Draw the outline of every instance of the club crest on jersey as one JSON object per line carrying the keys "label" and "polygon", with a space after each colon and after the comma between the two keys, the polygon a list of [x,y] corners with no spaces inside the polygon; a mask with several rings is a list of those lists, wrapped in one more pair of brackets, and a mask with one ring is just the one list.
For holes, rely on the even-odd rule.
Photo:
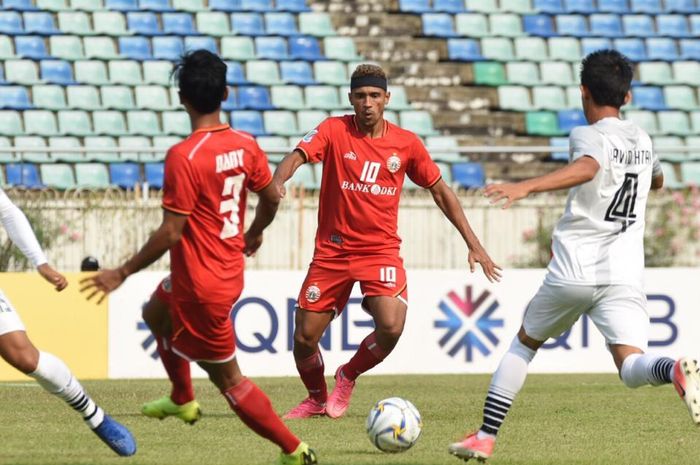
{"label": "club crest on jersey", "polygon": [[315,136],[317,133],[318,135],[318,130],[316,129],[314,129],[310,131],[302,138],[302,141],[306,143],[310,143]]}
{"label": "club crest on jersey", "polygon": [[321,295],[321,293],[320,288],[315,285],[311,285],[306,289],[305,293],[305,297],[307,301],[312,303],[316,302],[320,299]]}
{"label": "club crest on jersey", "polygon": [[162,282],[162,288],[165,292],[170,293],[172,289],[171,278],[169,274]]}
{"label": "club crest on jersey", "polygon": [[357,155],[353,152],[352,151],[345,153],[343,156],[344,159],[355,160],[357,160]]}
{"label": "club crest on jersey", "polygon": [[393,155],[388,158],[386,164],[387,168],[392,174],[397,172],[400,169],[401,165],[401,159],[394,153]]}

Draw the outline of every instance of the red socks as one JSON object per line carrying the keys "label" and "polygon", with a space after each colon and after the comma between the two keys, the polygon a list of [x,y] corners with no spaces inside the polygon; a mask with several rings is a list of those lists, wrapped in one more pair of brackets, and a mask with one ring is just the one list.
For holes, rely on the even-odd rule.
{"label": "red socks", "polygon": [[371,369],[385,359],[391,351],[386,351],[379,346],[376,341],[376,334],[373,332],[362,341],[358,350],[348,363],[343,367],[342,372],[343,376],[348,380],[353,381],[361,374]]}
{"label": "red socks", "polygon": [[191,378],[190,367],[190,362],[175,354],[171,349],[167,338],[163,337],[156,337],[157,345],[157,349],[164,367],[172,384],[171,400],[176,404],[181,405],[194,400],[194,395]]}
{"label": "red socks", "polygon": [[274,411],[267,395],[248,379],[244,378],[240,383],[222,392],[232,409],[245,424],[259,435],[275,443],[287,454],[294,452],[301,442],[286,426]]}
{"label": "red socks", "polygon": [[326,382],[324,376],[324,363],[321,353],[319,352],[305,359],[296,362],[297,368],[301,378],[309,393],[309,397],[321,403],[325,404],[328,395]]}

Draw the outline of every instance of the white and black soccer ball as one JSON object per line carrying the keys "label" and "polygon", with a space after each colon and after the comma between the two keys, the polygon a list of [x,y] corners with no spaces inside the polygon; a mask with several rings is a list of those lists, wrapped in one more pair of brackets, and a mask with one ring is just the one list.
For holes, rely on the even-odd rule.
{"label": "white and black soccer ball", "polygon": [[367,418],[366,427],[370,441],[381,451],[391,453],[403,452],[411,448],[417,441],[421,435],[423,423],[419,412],[411,402],[398,397],[392,397],[377,402],[371,410]]}

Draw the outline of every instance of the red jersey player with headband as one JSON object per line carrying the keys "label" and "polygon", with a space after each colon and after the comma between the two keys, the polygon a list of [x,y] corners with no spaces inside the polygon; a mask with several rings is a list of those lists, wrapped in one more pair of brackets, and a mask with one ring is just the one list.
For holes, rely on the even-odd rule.
{"label": "red jersey player with headband", "polygon": [[[383,112],[390,99],[385,72],[379,66],[363,64],[357,67],[352,76],[349,97],[355,114],[328,118],[304,137],[297,146],[278,166],[272,181],[284,196],[284,184],[303,163],[323,163],[318,222],[314,256],[298,298],[295,318],[294,355],[298,371],[308,391],[308,397],[286,414],[284,418],[304,418],[321,415],[338,418],[347,410],[356,378],[384,360],[395,346],[403,330],[408,304],[406,274],[399,252],[401,241],[396,231],[400,193],[406,175],[415,183],[431,192],[435,202],[464,238],[468,248],[468,261],[472,272],[478,262],[489,280],[500,280],[500,268],[493,263],[469,225],[457,198],[442,179],[440,171],[417,136],[383,119]],[[334,391],[328,396],[319,341],[331,320],[345,308],[354,283],[359,281],[364,297],[362,307],[373,317],[375,329],[361,344],[356,354],[336,371]]]}

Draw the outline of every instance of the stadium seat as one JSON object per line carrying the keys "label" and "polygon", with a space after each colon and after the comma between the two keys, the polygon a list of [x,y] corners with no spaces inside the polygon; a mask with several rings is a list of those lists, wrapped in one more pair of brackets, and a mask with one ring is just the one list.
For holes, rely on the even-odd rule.
{"label": "stadium seat", "polygon": [[656,14],[662,12],[661,5],[661,0],[630,0],[630,8],[632,12],[639,13],[647,13]]}
{"label": "stadium seat", "polygon": [[16,12],[12,11],[0,11],[0,34],[16,35],[24,33],[24,29],[22,23],[22,18],[20,14]]}
{"label": "stadium seat", "polygon": [[109,11],[95,11],[92,15],[92,20],[94,33],[109,36],[120,36],[129,35],[130,33],[127,29],[126,19],[125,15],[119,12]]}
{"label": "stadium seat", "polygon": [[453,19],[453,15],[442,13],[426,13],[422,15],[423,35],[428,36],[449,38],[458,36],[454,28]]}
{"label": "stadium seat", "polygon": [[515,56],[517,59],[531,61],[545,61],[549,59],[545,39],[538,37],[521,37],[514,40],[515,48]]}
{"label": "stadium seat", "polygon": [[140,109],[151,110],[167,110],[172,107],[169,100],[167,91],[163,86],[145,85],[139,85],[134,88],[135,102],[135,106]]}
{"label": "stadium seat", "polygon": [[457,152],[452,152],[448,149],[456,149],[459,145],[455,137],[451,136],[430,136],[426,138],[426,148],[430,153],[432,158],[437,161],[453,163],[456,162],[463,161],[463,157]]}
{"label": "stadium seat", "polygon": [[109,166],[111,184],[116,185],[121,188],[128,189],[132,189],[141,182],[140,166],[136,163],[111,163]]}
{"label": "stadium seat", "polygon": [[152,40],[153,54],[153,58],[162,60],[173,61],[177,61],[183,54],[185,50],[184,44],[182,38],[178,37],[154,37]]}
{"label": "stadium seat", "polygon": [[55,117],[53,111],[43,110],[28,110],[23,112],[24,124],[24,129],[27,134],[45,136],[58,135],[58,130]]}
{"label": "stadium seat", "polygon": [[432,117],[429,112],[416,110],[405,110],[400,112],[400,126],[405,129],[413,132],[420,136],[429,136],[438,134],[438,132],[434,129]]}
{"label": "stadium seat", "polygon": [[523,35],[523,26],[519,15],[513,14],[493,14],[489,16],[489,27],[490,33],[497,36],[510,37],[517,37]]}
{"label": "stadium seat", "polygon": [[204,49],[216,55],[220,55],[219,54],[218,46],[216,41],[213,37],[205,36],[187,36],[184,40],[185,51],[192,51],[200,49]]}
{"label": "stadium seat", "polygon": [[15,36],[15,54],[19,57],[35,60],[40,60],[48,58],[48,55],[43,37],[37,36]]}
{"label": "stadium seat", "polygon": [[109,109],[122,110],[122,111],[134,109],[135,107],[133,95],[130,87],[126,86],[110,86],[101,86],[101,97],[102,107],[105,109]]}
{"label": "stadium seat", "polygon": [[247,86],[238,88],[238,104],[241,109],[266,110],[273,109],[274,107],[271,102],[270,95],[266,87],[258,86]]}
{"label": "stadium seat", "polygon": [[241,10],[246,11],[267,12],[274,11],[273,2],[272,0],[239,0]]}
{"label": "stadium seat", "polygon": [[260,147],[267,155],[269,160],[278,164],[290,150],[288,139],[286,137],[276,136],[260,136],[256,138],[256,140]]}
{"label": "stadium seat", "polygon": [[469,61],[467,62],[483,60],[484,58],[481,54],[480,47],[480,43],[478,40],[470,39],[448,39],[447,43],[448,49],[448,57],[450,61]]}
{"label": "stadium seat", "polygon": [[99,136],[89,136],[84,138],[84,146],[92,149],[86,155],[86,159],[100,162],[109,163],[117,162],[120,160],[118,152],[103,152],[99,149],[106,148],[111,148],[116,147],[116,143],[113,137]]}
{"label": "stadium seat", "polygon": [[499,107],[505,110],[522,111],[527,111],[532,109],[532,105],[528,88],[521,86],[514,86],[508,85],[506,86],[500,86],[497,88],[499,104]]}
{"label": "stadium seat", "polygon": [[34,105],[38,108],[42,108],[50,110],[55,110],[64,109],[66,106],[66,100],[63,87],[58,85],[36,85],[32,87],[32,98]]}
{"label": "stadium seat", "polygon": [[[94,134],[99,135],[109,135],[114,136],[123,135],[128,133],[124,115],[121,111],[112,111],[94,111],[92,117],[93,115]],[[134,112],[128,112],[127,115],[128,115]]]}
{"label": "stadium seat", "polygon": [[305,189],[317,189],[320,187],[320,183],[316,180],[314,171],[314,167],[308,164],[304,164],[296,171],[286,184],[301,187]]}
{"label": "stadium seat", "polygon": [[158,189],[162,189],[163,185],[164,175],[164,163],[145,163],[144,168],[145,180],[151,188]]}
{"label": "stadium seat", "polygon": [[231,112],[229,111],[239,110],[240,108],[237,97],[236,92],[234,88],[229,88],[227,97],[222,103],[221,107],[222,111]]}
{"label": "stadium seat", "polygon": [[542,77],[542,84],[552,84],[562,86],[568,86],[578,83],[578,76],[574,77],[570,64],[565,62],[542,62],[540,65],[540,74]]}
{"label": "stadium seat", "polygon": [[181,36],[196,35],[198,30],[195,27],[192,15],[188,13],[179,12],[177,13],[162,13],[161,18],[163,33],[167,35],[177,35]]}
{"label": "stadium seat", "polygon": [[588,124],[586,120],[585,116],[582,110],[575,109],[575,110],[567,109],[569,110],[561,110],[557,112],[557,118],[558,126],[560,131],[567,134],[574,128],[578,126],[584,126]]}
{"label": "stadium seat", "polygon": [[163,134],[170,135],[174,135],[186,137],[190,135],[190,121],[186,111],[167,111],[162,113],[163,130]]}
{"label": "stadium seat", "polygon": [[650,111],[642,110],[628,110],[624,112],[624,118],[633,121],[643,129],[650,135],[653,136],[659,134],[655,113]]}
{"label": "stadium seat", "polygon": [[0,127],[2,127],[3,135],[8,136],[20,135],[24,134],[23,126],[21,117],[19,112],[15,111],[0,111]]}
{"label": "stadium seat", "polygon": [[[408,100],[406,90],[404,86],[392,86],[391,84],[388,88],[390,95],[390,100],[388,106],[391,110],[407,110],[412,108]],[[340,95],[341,100],[345,98],[345,95],[341,90]]]}
{"label": "stadium seat", "polygon": [[239,61],[247,61],[256,59],[255,49],[253,40],[249,37],[222,37],[221,42],[221,56],[225,59]]}
{"label": "stadium seat", "polygon": [[500,11],[497,5],[496,0],[466,0],[466,11],[475,11],[485,13],[496,13]]}
{"label": "stadium seat", "polygon": [[148,152],[140,152],[133,149],[151,148],[151,142],[149,137],[141,136],[120,136],[118,139],[118,147],[124,151],[119,152],[119,161],[150,161],[154,156]]}
{"label": "stadium seat", "polygon": [[700,111],[693,111],[691,112],[690,113],[690,118],[691,126],[693,134],[691,135],[695,135],[700,134]]}
{"label": "stadium seat", "polygon": [[[700,160],[700,150],[696,149],[700,146],[700,136],[697,135],[693,136],[689,136],[685,137],[685,145],[689,147],[694,147],[695,149],[691,152],[685,155],[691,159],[698,161]],[[698,124],[693,124],[693,127],[700,127]],[[693,118],[694,122],[696,120]]]}
{"label": "stadium seat", "polygon": [[78,110],[63,110],[57,112],[59,129],[60,133],[65,135],[82,136],[92,135],[92,125],[90,121],[90,118],[87,112]]}
{"label": "stadium seat", "polygon": [[72,67],[68,62],[59,60],[42,60],[40,64],[41,80],[48,83],[52,83],[64,85],[70,85],[75,84],[73,77]]}
{"label": "stadium seat", "polygon": [[0,109],[23,110],[33,108],[26,88],[21,86],[0,86]]}
{"label": "stadium seat", "polygon": [[256,54],[258,59],[267,59],[280,61],[289,59],[289,56],[286,39],[281,37],[255,37],[255,44]]}
{"label": "stadium seat", "polygon": [[299,34],[296,23],[296,19],[291,13],[283,12],[273,12],[264,14],[265,29],[267,34],[278,36],[294,36]]}
{"label": "stadium seat", "polygon": [[564,91],[561,87],[555,86],[536,86],[532,88],[532,95],[533,107],[537,109],[548,110],[563,110],[568,108]]}
{"label": "stadium seat", "polygon": [[83,51],[83,43],[78,36],[51,36],[49,39],[50,49],[50,53],[53,57],[69,60],[77,60],[82,59],[86,56]]}
{"label": "stadium seat", "polygon": [[531,13],[533,10],[530,0],[501,0],[499,3],[500,11],[517,13],[524,14]]}
{"label": "stadium seat", "polygon": [[696,110],[698,109],[698,103],[694,89],[688,86],[666,86],[663,91],[666,104],[669,109],[677,109],[689,111]]}
{"label": "stadium seat", "polygon": [[263,115],[265,130],[266,133],[286,136],[298,135],[300,132],[297,125],[297,120],[294,112],[288,111],[266,111]]}
{"label": "stadium seat", "polygon": [[515,59],[513,51],[513,45],[510,39],[506,38],[487,37],[482,39],[481,40],[481,51],[484,58],[497,61],[511,61]]}
{"label": "stadium seat", "polygon": [[681,170],[683,182],[684,186],[700,186],[700,163],[696,162],[688,162],[681,164]]}
{"label": "stadium seat", "polygon": [[279,74],[278,66],[275,61],[251,60],[246,63],[246,78],[252,83],[269,86],[282,84]]}
{"label": "stadium seat", "polygon": [[[31,149],[43,149],[46,147],[46,143],[43,137],[33,136],[19,136],[14,138],[14,146]],[[17,155],[22,162],[39,163],[46,163],[52,161],[46,151],[42,152],[35,151],[19,152]],[[31,129],[27,129],[27,133],[31,133]]]}
{"label": "stadium seat", "polygon": [[[126,112],[128,130],[128,134],[133,135],[154,136],[166,133],[165,128],[167,111],[162,113],[163,125],[163,131],[161,131],[158,120],[157,112],[145,110],[135,110]],[[127,133],[126,128],[120,128],[120,134],[124,134]],[[189,131],[189,126],[186,126],[186,130]]]}
{"label": "stadium seat", "polygon": [[559,147],[565,148],[560,152],[551,152],[550,157],[549,157],[552,161],[561,162],[569,162],[569,153],[568,151],[569,141],[568,137],[550,137],[550,146]]}
{"label": "stadium seat", "polygon": [[306,4],[306,0],[276,0],[275,4],[276,10],[281,11],[286,11],[293,12],[297,13],[310,11],[310,8]]}
{"label": "stadium seat", "polygon": [[612,41],[608,38],[603,38],[597,37],[595,38],[585,38],[581,39],[581,52],[583,56],[587,56],[589,54],[599,50],[612,49]]}
{"label": "stadium seat", "polygon": [[67,107],[82,110],[97,110],[102,109],[102,105],[97,87],[90,85],[78,85],[66,87],[67,101]]}
{"label": "stadium seat", "polygon": [[594,36],[611,37],[622,37],[624,34],[620,16],[612,14],[593,14],[589,16],[590,30],[590,34]]}
{"label": "stadium seat", "polygon": [[700,87],[700,63],[697,61],[676,61],[672,63],[673,74],[675,82],[682,84],[687,84]]}
{"label": "stadium seat", "polygon": [[[291,58],[300,60],[311,61],[322,60],[326,58],[321,52],[320,46],[318,40],[312,37],[289,37],[290,56]],[[328,58],[337,59],[331,56]]]}
{"label": "stadium seat", "polygon": [[661,134],[685,136],[693,134],[687,113],[682,111],[661,111],[657,113],[659,127],[659,131]]}
{"label": "stadium seat", "polygon": [[452,163],[452,180],[457,186],[468,189],[485,187],[485,173],[481,163],[465,162],[460,163]]}
{"label": "stadium seat", "polygon": [[[513,84],[531,86],[537,85],[541,82],[537,65],[532,62],[508,62],[505,67],[508,78],[508,83]],[[511,90],[506,90],[503,99],[511,98],[506,96]],[[529,97],[528,95],[526,109],[530,108],[529,103]],[[517,87],[518,89],[522,89],[521,87]],[[518,91],[521,95],[523,93]]]}
{"label": "stadium seat", "polygon": [[565,12],[562,0],[533,0],[533,4],[534,10],[542,13],[557,14],[561,14]]}
{"label": "stadium seat", "polygon": [[36,64],[30,60],[7,60],[4,62],[5,66],[5,78],[8,83],[15,83],[25,85],[37,84],[41,82],[38,75]]}
{"label": "stadium seat", "polygon": [[0,35],[0,60],[15,58],[16,56],[14,52],[14,42],[10,36],[4,35]]}
{"label": "stadium seat", "polygon": [[43,187],[39,177],[39,173],[36,165],[25,163],[19,164],[11,163],[6,166],[6,180],[8,185],[13,186],[22,186],[31,189],[39,189]]}
{"label": "stadium seat", "polygon": [[176,136],[157,136],[153,138],[153,147],[158,148],[163,148],[162,152],[154,153],[151,154],[151,160],[156,161],[164,161],[168,149],[177,144],[183,140],[183,138]]}
{"label": "stadium seat", "polygon": [[138,62],[129,60],[113,60],[108,62],[108,70],[111,82],[114,84],[124,84],[133,86],[143,84],[143,79],[141,75],[141,67]]}
{"label": "stadium seat", "polygon": [[229,35],[231,33],[230,28],[230,19],[225,13],[219,12],[201,12],[196,14],[196,28],[198,32],[205,35],[216,36],[220,37]]}
{"label": "stadium seat", "polygon": [[139,61],[149,60],[149,59],[153,58],[150,41],[144,37],[121,37],[118,39],[120,55],[126,58]]}
{"label": "stadium seat", "polygon": [[457,35],[468,37],[484,37],[489,36],[489,29],[487,16],[482,14],[474,13],[466,13],[462,14],[455,15],[455,28]]}
{"label": "stadium seat", "polygon": [[115,43],[112,37],[86,37],[83,39],[85,55],[88,58],[94,58],[103,60],[118,59],[120,56],[116,48]]}
{"label": "stadium seat", "polygon": [[637,86],[632,89],[633,97],[631,104],[635,108],[657,111],[666,109],[666,106],[662,89],[658,87]]}
{"label": "stadium seat", "polygon": [[53,151],[50,155],[51,160],[58,162],[81,163],[86,161],[86,154],[83,152],[72,151],[71,149],[79,148],[82,146],[78,137],[68,137],[58,136],[49,138],[49,147],[67,149],[65,152]]}
{"label": "stadium seat", "polygon": [[325,57],[332,60],[344,61],[348,62],[360,60],[362,57],[358,55],[354,41],[348,37],[324,37],[324,45]]}
{"label": "stadium seat", "polygon": [[304,90],[305,96],[305,100],[307,108],[326,110],[333,110],[342,108],[339,98],[337,88],[333,86],[307,86]]}
{"label": "stadium seat", "polygon": [[[398,126],[400,125],[398,113],[394,111],[390,110],[385,110],[383,115],[383,119],[389,122]],[[330,116],[343,116],[351,112],[344,110],[335,110]]]}
{"label": "stadium seat", "polygon": [[674,80],[672,74],[671,69],[668,63],[654,62],[643,62],[638,65],[639,80],[646,84],[659,84],[657,85],[673,84]]}
{"label": "stadium seat", "polygon": [[645,44],[642,39],[636,38],[624,38],[622,39],[615,39],[614,44],[614,49],[625,55],[629,59],[634,62],[648,61]]}
{"label": "stadium seat", "polygon": [[684,147],[685,144],[682,138],[677,136],[657,136],[652,139],[654,151],[659,157],[660,160],[675,162],[681,162],[686,161],[690,158],[687,153],[668,150],[673,148]]}
{"label": "stadium seat", "polygon": [[577,64],[582,56],[580,43],[578,39],[569,37],[553,37],[548,39],[549,60],[576,62]]}
{"label": "stadium seat", "polygon": [[531,135],[550,136],[560,135],[562,132],[559,130],[557,116],[555,113],[547,111],[532,111],[526,113],[525,118],[526,128],[526,132]]}
{"label": "stadium seat", "polygon": [[584,37],[589,35],[588,27],[584,16],[580,15],[557,15],[555,19],[557,32],[559,35],[579,37]]}
{"label": "stadium seat", "polygon": [[670,189],[678,189],[683,187],[683,185],[680,181],[672,164],[667,162],[660,162],[664,176],[664,187]]}
{"label": "stadium seat", "polygon": [[533,36],[550,37],[558,35],[554,29],[552,18],[549,15],[537,14],[523,15],[523,29],[527,34]]}
{"label": "stadium seat", "polygon": [[251,83],[245,78],[245,72],[243,66],[238,62],[231,62],[226,62],[227,66],[227,75],[226,73],[227,84],[236,86],[237,85],[247,85]]}
{"label": "stadium seat", "polygon": [[599,11],[605,13],[613,13],[622,14],[630,12],[627,0],[598,0],[597,3]]}
{"label": "stadium seat", "polygon": [[298,128],[301,133],[305,133],[316,127],[323,121],[329,117],[328,113],[324,111],[312,110],[297,111]]}
{"label": "stadium seat", "polygon": [[168,12],[172,11],[170,4],[170,0],[139,0],[139,9],[144,10],[148,10],[156,12]]}
{"label": "stadium seat", "polygon": [[349,81],[345,64],[337,61],[318,61],[313,64],[315,80],[322,84],[335,85],[340,86],[347,85]]}
{"label": "stadium seat", "polygon": [[596,7],[593,0],[564,0],[564,8],[567,13],[572,13],[591,14],[596,13],[599,11]]}
{"label": "stadium seat", "polygon": [[[215,11],[237,12],[242,10],[240,0],[208,0],[208,8]],[[207,7],[202,6],[201,10],[207,10]]]}
{"label": "stadium seat", "polygon": [[670,12],[685,13],[696,13],[699,8],[693,0],[664,0],[664,11]]}
{"label": "stadium seat", "polygon": [[313,71],[309,63],[305,61],[286,61],[280,63],[280,68],[281,80],[287,84],[308,85],[318,84],[315,80]]}
{"label": "stadium seat", "polygon": [[[688,18],[690,25],[690,35],[696,38],[700,35],[700,14],[693,14],[688,16]],[[698,11],[695,12],[698,13]]]}
{"label": "stadium seat", "polygon": [[257,36],[266,34],[264,27],[263,17],[257,13],[233,13],[231,16],[231,33],[241,36]]}
{"label": "stadium seat", "polygon": [[675,40],[670,38],[646,38],[647,57],[649,60],[668,61],[674,61],[679,58]]}
{"label": "stadium seat", "polygon": [[437,12],[458,13],[465,11],[465,2],[462,0],[433,0],[433,10]]}
{"label": "stadium seat", "polygon": [[336,32],[328,13],[322,12],[303,12],[298,14],[299,30],[301,34],[319,37],[336,36]]}
{"label": "stadium seat", "polygon": [[138,0],[104,0],[104,4],[105,8],[109,10],[124,11],[136,11],[139,9]]}
{"label": "stadium seat", "polygon": [[409,13],[417,13],[419,14],[432,12],[433,10],[430,0],[399,0],[399,11]]}
{"label": "stadium seat", "polygon": [[680,58],[684,60],[700,60],[700,40],[696,39],[683,39],[679,41],[680,47]]}
{"label": "stadium seat", "polygon": [[99,189],[104,189],[110,187],[109,172],[106,165],[101,163],[80,163],[75,165],[76,184],[78,188]]}
{"label": "stadium seat", "polygon": [[234,129],[244,131],[256,136],[265,135],[265,131],[261,112],[257,111],[235,111],[231,113],[231,125]]}
{"label": "stadium seat", "polygon": [[274,107],[287,110],[301,110],[306,107],[304,102],[303,93],[300,87],[295,85],[287,85],[283,86],[271,86],[271,102]]}
{"label": "stadium seat", "polygon": [[630,37],[650,37],[655,35],[655,29],[653,19],[647,15],[625,15],[622,17],[623,25],[624,35]]}
{"label": "stadium seat", "polygon": [[656,16],[656,27],[658,36],[663,36],[677,38],[690,37],[690,32],[688,27],[688,23],[684,15],[676,14],[662,14]]}
{"label": "stadium seat", "polygon": [[482,85],[497,86],[507,84],[505,69],[502,63],[494,62],[477,62],[473,64],[474,82],[477,85]]}
{"label": "stadium seat", "polygon": [[75,188],[76,186],[74,175],[71,165],[67,164],[56,164],[46,163],[40,165],[40,170],[42,182],[46,187],[62,190]]}

